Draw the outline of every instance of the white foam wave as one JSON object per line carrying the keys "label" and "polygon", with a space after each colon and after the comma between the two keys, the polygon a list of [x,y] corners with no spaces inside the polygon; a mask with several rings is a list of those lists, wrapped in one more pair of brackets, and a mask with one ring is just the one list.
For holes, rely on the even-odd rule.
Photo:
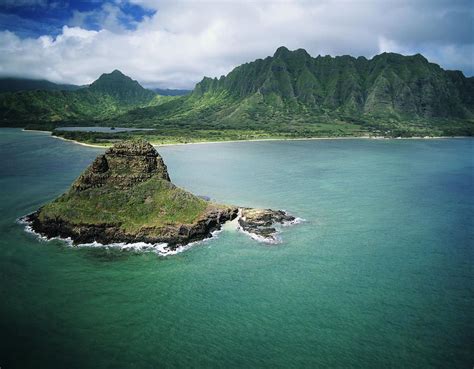
{"label": "white foam wave", "polygon": [[48,238],[33,230],[31,224],[25,217],[21,217],[16,220],[18,224],[24,225],[24,231],[33,235],[39,240],[45,242],[49,241],[58,240],[65,242],[70,246],[72,246],[73,242],[71,238],[69,236],[68,238],[54,237]]}
{"label": "white foam wave", "polygon": [[155,252],[161,255],[167,255],[174,254],[174,250],[168,249],[166,243],[160,243],[154,244],[142,242],[130,243],[116,243],[104,244],[94,241],[94,242],[75,245],[78,247],[91,248],[114,248],[127,251],[148,252]]}
{"label": "white foam wave", "polygon": [[211,232],[211,237],[201,240],[192,242],[185,245],[179,245],[175,247],[171,247],[166,243],[148,243],[144,242],[128,243],[115,243],[105,244],[95,241],[91,243],[86,243],[74,245],[73,241],[70,237],[66,238],[58,237],[54,237],[48,238],[33,230],[31,223],[23,217],[19,218],[16,222],[24,226],[24,231],[33,235],[39,240],[43,242],[47,242],[55,240],[63,241],[70,247],[109,248],[115,248],[126,251],[147,252],[154,252],[161,256],[168,256],[177,254],[185,251],[196,245],[207,242],[212,239],[217,238],[222,229]]}
{"label": "white foam wave", "polygon": [[282,224],[282,226],[286,227],[298,224],[305,222],[306,222],[306,219],[298,217],[295,217],[295,219],[291,221],[284,221]]}
{"label": "white foam wave", "polygon": [[265,237],[245,230],[239,225],[237,229],[241,232],[245,234],[254,240],[258,242],[269,244],[278,244],[282,242],[282,238],[278,236],[278,232],[274,233],[271,237]]}
{"label": "white foam wave", "polygon": [[[53,237],[49,238],[33,230],[31,223],[24,217],[17,219],[18,224],[24,225],[24,231],[33,235],[39,240],[43,242],[47,242],[57,240],[64,242],[71,247],[90,247],[117,248],[122,250],[140,252],[154,252],[161,256],[166,256],[175,255],[185,251],[196,245],[206,243],[213,239],[217,238],[220,233],[225,229],[229,229],[235,227],[238,231],[243,233],[258,242],[269,244],[279,244],[283,242],[279,234],[280,232],[277,224],[277,231],[269,237],[266,237],[244,230],[237,221],[241,218],[241,211],[239,208],[239,215],[232,222],[228,222],[219,229],[212,232],[210,237],[202,240],[191,242],[185,245],[179,245],[171,248],[167,243],[148,243],[144,242],[128,243],[120,243],[102,244],[96,241],[89,243],[74,245],[72,238]],[[284,222],[280,225],[286,227],[302,223],[307,220],[297,217],[293,220]]]}

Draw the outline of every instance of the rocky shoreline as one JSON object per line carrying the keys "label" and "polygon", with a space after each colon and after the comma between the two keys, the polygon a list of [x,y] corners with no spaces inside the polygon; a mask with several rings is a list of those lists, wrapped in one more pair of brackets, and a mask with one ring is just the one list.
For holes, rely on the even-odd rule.
{"label": "rocky shoreline", "polygon": [[[223,224],[236,218],[238,213],[238,208],[229,208],[222,211],[210,211],[203,217],[192,224],[183,224],[178,227],[174,226],[169,226],[157,228],[143,228],[135,234],[124,232],[120,227],[115,224],[82,224],[78,225],[59,219],[49,219],[42,221],[38,218],[39,213],[38,211],[23,217],[21,221],[29,224],[31,230],[48,239],[56,238],[71,239],[74,245],[91,243],[96,242],[104,245],[116,243],[137,243],[142,242],[151,244],[166,243],[171,249],[211,237],[213,232],[221,229]],[[160,236],[153,236],[159,232]]]}
{"label": "rocky shoreline", "polygon": [[[212,237],[215,232],[221,230],[224,224],[237,218],[238,229],[255,240],[271,244],[279,243],[277,236],[279,232],[276,226],[294,224],[298,222],[297,218],[280,210],[229,207],[223,211],[214,211],[207,213],[205,217],[190,225],[182,225],[178,227],[169,227],[151,230],[146,228],[135,234],[126,233],[114,224],[87,224],[75,225],[59,219],[55,220],[40,221],[38,216],[39,211],[27,215],[19,219],[20,223],[27,225],[32,232],[47,240],[56,239],[70,240],[73,245],[78,245],[98,243],[102,245],[119,244],[135,244],[139,243],[154,244],[165,244],[168,249],[173,250],[191,243],[202,241]],[[152,236],[158,232],[162,235],[160,237]]]}

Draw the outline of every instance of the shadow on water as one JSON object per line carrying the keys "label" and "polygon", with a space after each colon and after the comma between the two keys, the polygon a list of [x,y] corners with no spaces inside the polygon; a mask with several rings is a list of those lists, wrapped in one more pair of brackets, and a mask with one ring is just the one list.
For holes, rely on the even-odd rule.
{"label": "shadow on water", "polygon": [[142,254],[142,252],[130,250],[123,250],[118,248],[102,247],[78,247],[77,250],[80,254],[82,256],[93,261],[102,263],[122,261],[126,260],[134,256],[138,256]]}

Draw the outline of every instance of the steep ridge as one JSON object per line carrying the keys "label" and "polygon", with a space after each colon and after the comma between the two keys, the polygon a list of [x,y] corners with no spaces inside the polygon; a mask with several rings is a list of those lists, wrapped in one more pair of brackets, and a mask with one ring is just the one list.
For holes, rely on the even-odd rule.
{"label": "steep ridge", "polygon": [[372,58],[345,56],[318,56],[314,58],[302,49],[291,51],[284,47],[279,47],[273,56],[247,63],[237,67],[227,75],[219,78],[205,78],[197,84],[192,94],[157,106],[134,110],[113,119],[114,125],[141,125],[149,127],[185,127],[195,129],[241,129],[258,130],[269,133],[282,133],[299,137],[310,137],[316,135],[362,134],[367,133],[395,135],[469,135],[474,134],[474,78],[466,78],[460,71],[446,71],[421,55],[405,56],[393,53],[383,53]]}
{"label": "steep ridge", "polygon": [[205,79],[197,85],[194,93],[200,96],[223,91],[240,98],[245,98],[255,94],[261,94],[267,102],[280,104],[284,102],[301,104],[320,111],[328,109],[357,114],[375,113],[414,117],[467,117],[473,115],[472,96],[473,81],[463,76],[461,72],[453,72],[445,71],[435,64],[428,62],[422,55],[407,56],[391,53],[383,53],[369,60],[363,57],[356,58],[349,56],[334,57],[324,56],[313,58],[303,49],[291,51],[284,47],[280,47],[273,56],[237,67],[225,77],[218,79]]}

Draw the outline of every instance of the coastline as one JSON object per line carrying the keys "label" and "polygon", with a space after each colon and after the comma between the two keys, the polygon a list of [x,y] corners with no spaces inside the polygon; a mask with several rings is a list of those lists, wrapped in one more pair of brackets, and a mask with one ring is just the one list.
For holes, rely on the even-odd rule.
{"label": "coastline", "polygon": [[65,141],[72,142],[72,143],[87,147],[96,148],[107,148],[111,146],[112,145],[97,145],[85,143],[78,141],[57,136],[51,134],[50,136],[53,138],[59,139]]}
{"label": "coastline", "polygon": [[23,128],[21,132],[34,132],[48,134],[50,137],[58,139],[65,141],[67,141],[83,146],[97,148],[106,148],[110,146],[104,145],[99,145],[89,144],[74,140],[68,139],[62,137],[56,136],[52,134],[52,131],[45,131],[39,130],[27,129]]}
{"label": "coastline", "polygon": [[22,216],[16,220],[16,223],[24,227],[24,231],[32,235],[42,242],[48,242],[56,240],[61,241],[69,247],[88,248],[88,247],[97,248],[115,248],[123,251],[146,252],[153,252],[160,256],[168,256],[177,254],[187,250],[193,246],[201,244],[217,238],[222,231],[222,229],[216,230],[210,233],[210,237],[191,242],[185,245],[181,245],[173,249],[166,243],[158,243],[136,242],[131,243],[121,242],[116,242],[107,244],[103,244],[96,241],[88,243],[82,243],[75,245],[72,239],[68,236],[67,238],[58,236],[54,237],[48,237],[34,230],[32,226],[32,222],[26,219],[27,216]]}
{"label": "coastline", "polygon": [[[274,229],[275,232],[268,236],[263,236],[257,232],[253,232],[246,226],[240,223],[242,216],[242,208],[239,208],[239,212],[235,218],[226,220],[219,228],[214,229],[209,232],[208,236],[183,244],[174,245],[167,242],[129,241],[116,241],[108,243],[102,243],[95,240],[91,242],[75,243],[72,237],[59,235],[49,236],[34,228],[34,220],[30,218],[33,213],[22,216],[16,219],[16,223],[24,227],[24,231],[32,235],[42,242],[48,242],[56,240],[61,241],[70,247],[88,247],[117,248],[124,251],[147,252],[154,252],[160,256],[164,256],[175,255],[189,249],[194,246],[203,244],[215,239],[224,231],[233,231],[241,233],[254,240],[260,243],[271,245],[279,244],[283,242],[280,235],[281,231],[281,227],[286,227],[300,224],[307,221],[303,218],[291,216],[284,210],[285,215],[295,219],[280,222],[280,226],[278,229]],[[273,225],[279,224],[279,222],[274,220]]]}
{"label": "coastline", "polygon": [[159,143],[151,142],[153,146],[179,146],[186,145],[209,144],[231,143],[248,142],[254,142],[277,141],[301,141],[324,140],[354,140],[358,139],[387,140],[412,140],[416,139],[423,140],[437,139],[462,138],[468,138],[471,136],[450,136],[416,137],[393,137],[365,136],[346,136],[344,137],[320,137],[298,138],[276,138],[260,139],[238,140],[209,141],[194,142],[184,143],[169,143],[163,144]]}
{"label": "coastline", "polygon": [[[44,134],[48,133],[50,134],[53,132],[49,131],[37,130],[32,129],[28,129],[22,128],[22,132],[31,132],[46,133]],[[7,126],[6,128],[8,128]]]}
{"label": "coastline", "polygon": [[[324,140],[352,140],[357,139],[388,140],[418,140],[445,139],[451,139],[468,138],[471,136],[442,136],[408,137],[394,137],[372,136],[346,136],[342,137],[325,137],[279,138],[273,138],[238,140],[207,141],[192,142],[184,143],[160,143],[151,141],[151,144],[156,147],[177,146],[193,145],[212,144],[230,143],[249,142],[281,141],[301,141]],[[22,129],[25,132],[34,132],[49,133],[51,137],[83,146],[94,148],[101,148],[103,149],[112,146],[112,143],[108,144],[91,144],[82,142],[53,135],[51,131],[30,130]]]}

